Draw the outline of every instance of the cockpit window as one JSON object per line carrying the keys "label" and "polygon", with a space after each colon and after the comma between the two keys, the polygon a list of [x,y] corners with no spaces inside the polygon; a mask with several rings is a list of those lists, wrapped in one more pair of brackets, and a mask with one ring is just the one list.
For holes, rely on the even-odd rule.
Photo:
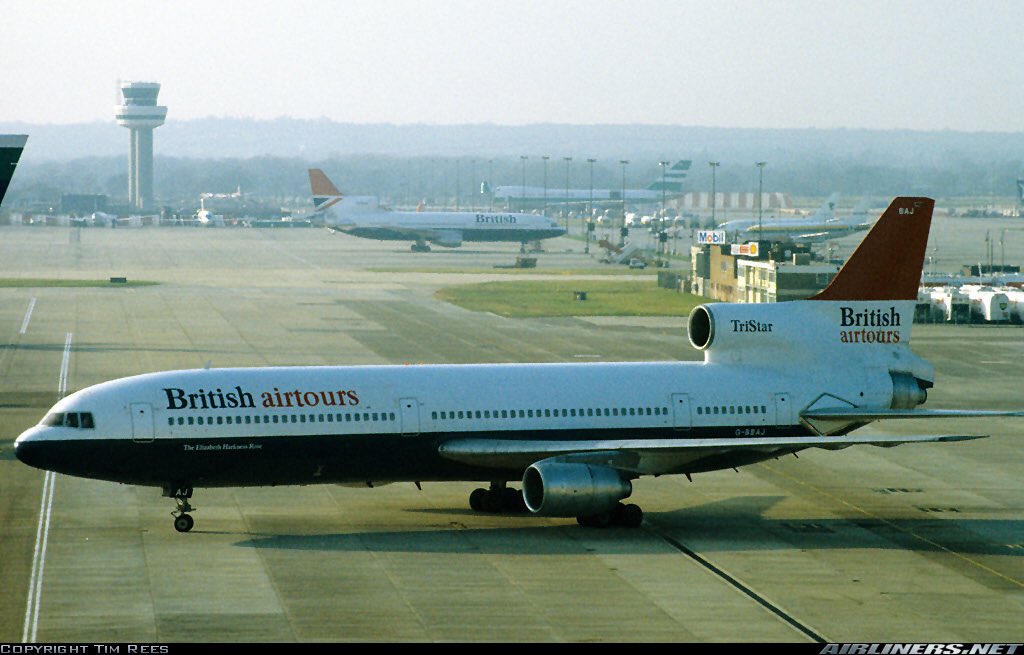
{"label": "cockpit window", "polygon": [[63,425],[64,421],[64,413],[48,413],[44,418],[41,423],[42,425],[47,426],[58,426]]}
{"label": "cockpit window", "polygon": [[53,412],[46,415],[40,425],[49,426],[60,426],[84,429],[93,429],[95,426],[93,416],[90,412],[71,412],[65,413],[57,412]]}

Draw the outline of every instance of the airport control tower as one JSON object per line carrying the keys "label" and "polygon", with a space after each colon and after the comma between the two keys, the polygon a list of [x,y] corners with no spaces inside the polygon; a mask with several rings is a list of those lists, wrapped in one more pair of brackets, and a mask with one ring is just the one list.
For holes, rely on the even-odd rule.
{"label": "airport control tower", "polygon": [[146,82],[121,82],[121,88],[123,103],[115,108],[116,119],[119,125],[129,128],[130,133],[129,190],[129,205],[139,210],[151,209],[153,204],[153,129],[163,124],[167,113],[167,106],[157,106],[157,98],[161,84]]}

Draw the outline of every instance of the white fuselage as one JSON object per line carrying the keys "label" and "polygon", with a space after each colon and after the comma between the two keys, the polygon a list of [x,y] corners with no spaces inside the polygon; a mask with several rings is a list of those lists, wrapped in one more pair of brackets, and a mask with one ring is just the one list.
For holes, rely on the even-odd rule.
{"label": "white fuselage", "polygon": [[[301,367],[169,371],[118,379],[75,392],[56,404],[43,422],[18,438],[18,458],[43,468],[90,477],[153,485],[231,486],[373,480],[513,479],[523,474],[521,469],[487,472],[444,459],[437,450],[442,443],[461,436],[502,440],[582,440],[775,437],[816,434],[801,418],[801,410],[826,406],[887,408],[893,399],[893,367],[926,379],[930,373],[912,370],[917,358],[906,346],[914,302],[889,304],[809,303],[801,316],[780,306],[711,305],[718,324],[704,362]],[[684,459],[667,459],[647,472],[657,474],[719,466]],[[808,342],[806,333],[822,336]]]}

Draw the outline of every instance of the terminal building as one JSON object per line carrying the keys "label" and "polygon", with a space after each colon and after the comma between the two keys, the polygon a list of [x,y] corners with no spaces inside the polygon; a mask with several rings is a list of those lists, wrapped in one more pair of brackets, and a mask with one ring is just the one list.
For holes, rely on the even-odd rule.
{"label": "terminal building", "polygon": [[792,244],[751,242],[747,244],[707,244],[691,247],[692,272],[690,293],[723,302],[777,302],[809,298],[823,290],[837,274],[840,266],[834,263],[814,260],[809,247]]}

